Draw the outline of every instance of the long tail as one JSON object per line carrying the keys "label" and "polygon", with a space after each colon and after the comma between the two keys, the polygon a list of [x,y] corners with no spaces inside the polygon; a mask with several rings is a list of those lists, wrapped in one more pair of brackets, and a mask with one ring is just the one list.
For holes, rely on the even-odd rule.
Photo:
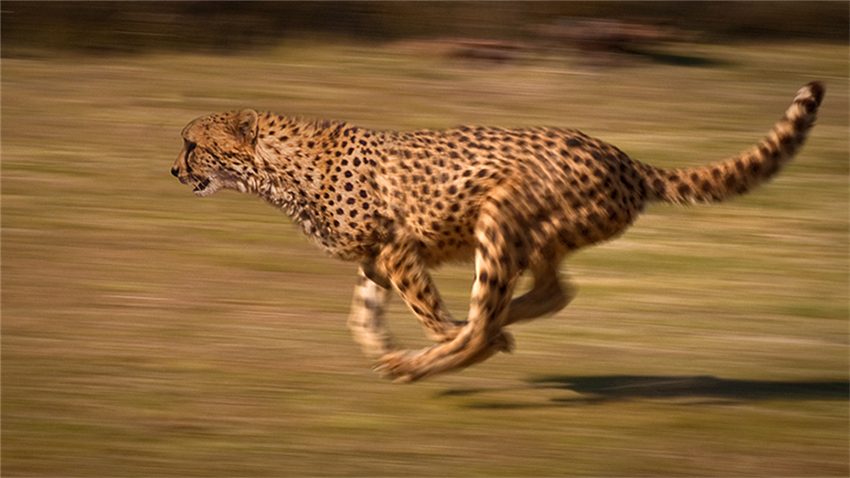
{"label": "long tail", "polygon": [[711,202],[723,200],[752,190],[778,173],[793,157],[803,144],[816,119],[817,112],[824,96],[825,88],[820,82],[812,82],[800,89],[784,116],[761,142],[735,157],[701,167],[667,170],[641,164],[639,169],[648,190],[647,200],[680,203]]}

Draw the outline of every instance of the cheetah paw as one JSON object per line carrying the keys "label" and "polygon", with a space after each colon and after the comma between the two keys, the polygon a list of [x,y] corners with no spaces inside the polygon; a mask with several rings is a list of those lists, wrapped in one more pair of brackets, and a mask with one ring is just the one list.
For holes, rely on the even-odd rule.
{"label": "cheetah paw", "polygon": [[421,364],[417,364],[417,358],[421,358],[422,352],[399,351],[386,354],[378,360],[377,365],[373,368],[383,377],[401,383],[410,383],[419,380],[425,376],[425,371],[421,370]]}
{"label": "cheetah paw", "polygon": [[457,352],[442,355],[437,352],[440,346],[434,348],[417,351],[398,351],[387,354],[379,359],[375,369],[382,377],[403,383],[410,383],[435,374],[463,368],[486,360],[498,352],[510,352],[513,347],[513,338],[507,331],[500,331],[486,346],[472,354],[462,358],[462,353]]}
{"label": "cheetah paw", "polygon": [[496,352],[511,353],[513,352],[515,342],[511,334],[506,331],[502,330],[499,334],[492,339],[490,345]]}

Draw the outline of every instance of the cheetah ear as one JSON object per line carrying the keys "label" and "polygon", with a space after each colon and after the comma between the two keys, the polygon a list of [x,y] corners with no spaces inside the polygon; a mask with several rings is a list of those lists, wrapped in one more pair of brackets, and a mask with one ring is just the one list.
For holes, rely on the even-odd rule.
{"label": "cheetah ear", "polygon": [[231,123],[234,136],[237,140],[246,145],[254,146],[258,135],[258,116],[256,111],[248,109],[237,112]]}

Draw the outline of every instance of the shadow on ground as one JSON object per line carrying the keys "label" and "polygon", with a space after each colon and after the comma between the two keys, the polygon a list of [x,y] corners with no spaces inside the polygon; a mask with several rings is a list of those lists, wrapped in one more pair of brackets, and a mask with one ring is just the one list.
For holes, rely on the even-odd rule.
{"label": "shadow on ground", "polygon": [[[708,376],[645,376],[613,375],[609,376],[549,376],[527,380],[528,386],[509,389],[534,389],[561,390],[571,392],[569,396],[552,398],[547,406],[566,406],[591,402],[605,402],[634,399],[684,399],[693,404],[766,400],[850,400],[850,381],[769,381],[724,379]],[[473,396],[499,391],[491,389],[451,389],[443,392],[439,396]],[[518,408],[541,407],[540,403],[524,405],[517,403],[477,403],[468,405],[472,408]]]}

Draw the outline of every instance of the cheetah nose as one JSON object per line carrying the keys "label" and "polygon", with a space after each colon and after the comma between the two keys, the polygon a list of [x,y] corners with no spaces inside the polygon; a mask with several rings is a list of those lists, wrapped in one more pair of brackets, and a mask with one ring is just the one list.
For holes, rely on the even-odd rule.
{"label": "cheetah nose", "polygon": [[171,174],[175,177],[179,177],[179,172],[178,168],[174,167],[171,170]]}

